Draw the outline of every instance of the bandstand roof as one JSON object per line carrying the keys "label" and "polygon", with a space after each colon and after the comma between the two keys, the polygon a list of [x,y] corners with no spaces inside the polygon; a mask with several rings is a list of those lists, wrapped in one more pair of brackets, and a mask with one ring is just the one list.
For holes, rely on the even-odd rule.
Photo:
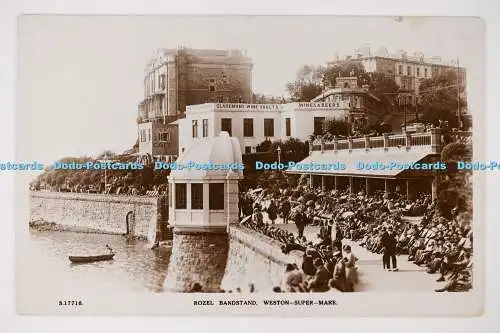
{"label": "bandstand roof", "polygon": [[[176,159],[176,164],[184,166],[183,169],[172,170],[170,176],[174,178],[191,179],[204,179],[211,178],[218,179],[225,178],[229,172],[233,172],[239,177],[243,177],[243,171],[233,167],[229,167],[224,169],[211,167],[209,164],[220,166],[221,165],[237,164],[242,165],[242,157],[240,145],[238,139],[234,137],[230,137],[227,132],[221,132],[219,136],[210,138],[203,138],[195,141]],[[187,167],[190,162],[198,166]]]}

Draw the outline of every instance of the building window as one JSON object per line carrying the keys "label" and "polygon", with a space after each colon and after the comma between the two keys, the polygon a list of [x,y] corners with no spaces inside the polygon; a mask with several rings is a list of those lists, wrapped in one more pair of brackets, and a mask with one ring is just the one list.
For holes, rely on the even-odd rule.
{"label": "building window", "polygon": [[184,183],[176,183],[175,186],[176,205],[175,206],[176,209],[186,209],[187,207],[187,202],[186,198],[187,198],[186,184]]}
{"label": "building window", "polygon": [[202,122],[202,133],[203,137],[208,137],[208,119],[203,119]]}
{"label": "building window", "polygon": [[420,69],[418,66],[416,69],[416,76],[419,77],[420,75]]}
{"label": "building window", "polygon": [[214,92],[216,91],[215,86],[215,79],[213,78],[209,80],[209,90],[210,92]]}
{"label": "building window", "polygon": [[319,135],[323,133],[323,124],[325,120],[325,117],[314,117],[314,135]]}
{"label": "building window", "polygon": [[264,119],[264,136],[267,137],[274,137],[274,119]]}
{"label": "building window", "polygon": [[403,66],[401,65],[400,64],[398,69],[399,75],[403,75]]}
{"label": "building window", "polygon": [[252,119],[247,118],[243,119],[243,131],[244,137],[252,137],[254,136],[253,129],[253,119]]}
{"label": "building window", "polygon": [[151,129],[148,129],[148,142],[151,142],[152,138],[151,131]]}
{"label": "building window", "polygon": [[163,90],[165,89],[165,74],[161,74],[159,77],[159,79],[160,89]]}
{"label": "building window", "polygon": [[191,184],[191,209],[203,209],[203,184],[199,183],[195,183]]}
{"label": "building window", "polygon": [[232,136],[232,122],[230,118],[222,118],[221,121],[221,131],[224,131],[229,133],[229,136]]}
{"label": "building window", "polygon": [[411,74],[411,67],[409,66],[407,66],[407,75],[410,76]]}
{"label": "building window", "polygon": [[209,184],[209,209],[212,210],[223,210],[224,208],[224,200],[225,196],[224,189],[224,183],[213,183]]}
{"label": "building window", "polygon": [[291,136],[291,118],[286,118],[285,121],[285,126],[286,136]]}
{"label": "building window", "polygon": [[170,140],[170,132],[162,132],[160,133],[159,134],[159,141],[164,142],[169,142]]}
{"label": "building window", "polygon": [[245,154],[251,154],[252,151],[251,146],[245,146]]}
{"label": "building window", "polygon": [[428,71],[428,69],[426,68],[424,68],[424,77],[427,77]]}
{"label": "building window", "polygon": [[198,125],[197,120],[192,120],[192,137],[194,138],[198,137]]}

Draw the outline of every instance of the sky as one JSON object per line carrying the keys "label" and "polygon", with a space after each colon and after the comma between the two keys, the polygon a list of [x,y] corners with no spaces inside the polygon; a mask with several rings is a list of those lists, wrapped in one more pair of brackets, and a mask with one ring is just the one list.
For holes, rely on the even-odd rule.
{"label": "sky", "polygon": [[253,92],[274,95],[286,94],[285,84],[294,79],[298,68],[304,64],[321,65],[334,58],[336,52],[341,55],[349,53],[362,44],[370,44],[374,52],[380,46],[386,46],[391,53],[404,48],[408,53],[423,52],[426,56],[439,55],[445,60],[460,59],[460,65],[468,68],[468,75],[484,63],[483,25],[480,20],[471,18],[426,18],[408,17],[401,20],[392,17],[276,16],[256,17],[244,16],[74,16],[24,15],[18,20],[18,61],[16,121],[16,151],[18,160],[29,161],[35,160],[47,164],[66,156],[92,156],[108,149],[118,152],[131,148],[137,138],[137,106],[144,94],[143,80],[145,66],[157,49],[183,46],[192,48],[235,49],[247,50],[247,55],[253,59]]}

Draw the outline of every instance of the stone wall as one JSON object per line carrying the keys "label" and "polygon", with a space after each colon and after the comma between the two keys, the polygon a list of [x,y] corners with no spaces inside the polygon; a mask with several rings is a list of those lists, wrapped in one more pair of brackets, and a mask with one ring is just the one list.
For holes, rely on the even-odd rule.
{"label": "stone wall", "polygon": [[[30,192],[30,222],[49,222],[65,227],[69,230],[80,231],[91,231],[118,234],[127,234],[127,229],[131,235],[147,238],[149,231],[158,221],[158,214],[162,208],[161,202],[166,198],[93,194],[75,193],[45,192]],[[165,224],[168,217],[163,211],[161,216],[165,215],[159,225]]]}
{"label": "stone wall", "polygon": [[245,227],[237,225],[231,225],[229,234],[230,242],[228,259],[222,284],[222,289],[229,290],[234,290],[239,287],[244,291],[248,290],[249,284],[253,284],[257,292],[272,292],[273,286],[280,286],[286,263],[297,263],[300,268],[302,261],[302,255],[296,252],[286,255],[281,252],[281,243]]}
{"label": "stone wall", "polygon": [[184,292],[189,291],[194,282],[198,282],[202,287],[204,292],[216,292],[220,291],[222,281],[227,261],[229,244],[227,233],[203,232],[184,232],[174,231],[172,253],[169,265],[164,289],[171,292]]}

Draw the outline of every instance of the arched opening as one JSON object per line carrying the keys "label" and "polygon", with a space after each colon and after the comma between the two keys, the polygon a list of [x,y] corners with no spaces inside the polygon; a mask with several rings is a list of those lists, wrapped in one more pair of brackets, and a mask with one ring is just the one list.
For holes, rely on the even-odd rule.
{"label": "arched opening", "polygon": [[135,216],[133,211],[129,211],[126,215],[126,234],[128,235],[132,233],[133,231],[135,220]]}

